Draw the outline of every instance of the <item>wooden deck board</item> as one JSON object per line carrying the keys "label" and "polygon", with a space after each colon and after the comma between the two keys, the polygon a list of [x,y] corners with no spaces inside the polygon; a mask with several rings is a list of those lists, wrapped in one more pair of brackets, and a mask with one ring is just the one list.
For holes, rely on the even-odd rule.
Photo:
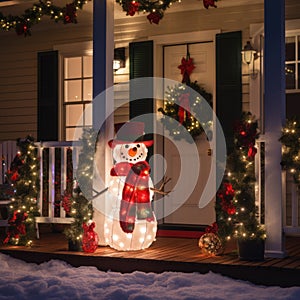
{"label": "wooden deck board", "polygon": [[63,260],[75,266],[86,266],[91,265],[95,266],[99,269],[105,271],[109,270],[123,272],[131,272],[137,270],[148,272],[176,271],[181,272],[196,272],[205,273],[209,271],[216,272],[234,278],[246,280],[265,285],[295,286],[300,286],[300,237],[286,238],[287,257],[278,259],[272,258],[267,258],[263,261],[257,262],[239,261],[235,245],[231,245],[222,255],[213,257],[202,254],[199,248],[197,239],[171,238],[158,237],[156,241],[147,249],[138,251],[122,252],[117,251],[108,247],[99,247],[94,253],[74,252],[68,251],[67,241],[63,235],[58,233],[41,234],[40,240],[36,240],[31,248],[16,246],[0,246],[1,252],[26,261],[39,263],[53,259],[58,259]]}

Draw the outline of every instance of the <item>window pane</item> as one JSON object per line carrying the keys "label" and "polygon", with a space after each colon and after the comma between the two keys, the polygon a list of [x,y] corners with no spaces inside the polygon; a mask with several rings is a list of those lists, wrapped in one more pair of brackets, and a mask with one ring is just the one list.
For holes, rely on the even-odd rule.
{"label": "window pane", "polygon": [[[81,119],[83,111],[83,105],[79,105],[75,104],[77,105],[67,105],[66,108],[66,126],[75,126],[82,125],[82,119]],[[80,123],[77,122],[81,121],[80,122]]]}
{"label": "window pane", "polygon": [[92,77],[93,75],[93,71],[92,56],[84,56],[83,59],[83,77]]}
{"label": "window pane", "polygon": [[295,37],[287,37],[286,40],[286,46],[285,44],[286,50],[286,61],[295,61],[296,57],[295,56]]}
{"label": "window pane", "polygon": [[66,131],[66,141],[76,141],[81,139],[83,130],[81,127],[77,127],[75,128],[66,128],[65,133]]}
{"label": "window pane", "polygon": [[92,104],[90,104],[85,106],[84,115],[84,125],[87,126],[92,126]]}
{"label": "window pane", "polygon": [[80,78],[82,75],[82,58],[80,57],[74,57],[70,58],[66,58],[64,59],[65,65],[65,79],[74,78]]}
{"label": "window pane", "polygon": [[292,118],[296,116],[300,116],[300,105],[299,107],[300,99],[300,93],[287,93],[286,96],[286,117],[288,118]]}
{"label": "window pane", "polygon": [[297,40],[298,48],[298,49],[297,53],[298,51],[297,55],[298,53],[297,59],[299,62],[300,58],[300,36],[298,36],[298,42]]}
{"label": "window pane", "polygon": [[92,100],[92,79],[84,79],[83,82],[83,100]]}
{"label": "window pane", "polygon": [[286,64],[285,70],[286,80],[286,89],[295,89],[295,64]]}
{"label": "window pane", "polygon": [[64,100],[65,102],[76,101],[81,101],[82,99],[82,93],[81,88],[82,90],[81,84],[81,80],[71,80],[69,81],[65,81],[64,92]]}

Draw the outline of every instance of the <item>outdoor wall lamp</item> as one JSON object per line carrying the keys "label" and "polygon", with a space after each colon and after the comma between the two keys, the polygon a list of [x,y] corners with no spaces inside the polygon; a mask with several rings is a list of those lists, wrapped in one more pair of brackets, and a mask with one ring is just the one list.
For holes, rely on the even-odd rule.
{"label": "outdoor wall lamp", "polygon": [[[253,80],[254,79],[257,77],[258,72],[254,67],[254,61],[259,57],[257,52],[253,47],[250,42],[251,41],[247,41],[247,42],[242,51],[241,51],[243,63],[248,65],[249,67],[249,74]],[[252,71],[250,71],[250,67],[252,64]]]}
{"label": "outdoor wall lamp", "polygon": [[125,53],[125,47],[121,47],[119,48],[115,48],[114,51],[113,69],[115,71],[116,71],[121,68],[125,68],[125,60],[126,62]]}

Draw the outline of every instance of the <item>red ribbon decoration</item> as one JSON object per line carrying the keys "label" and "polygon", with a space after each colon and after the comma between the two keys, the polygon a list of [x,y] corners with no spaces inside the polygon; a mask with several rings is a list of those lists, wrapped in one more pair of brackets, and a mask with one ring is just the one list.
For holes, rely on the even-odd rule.
{"label": "red ribbon decoration", "polygon": [[216,0],[203,0],[203,4],[206,9],[210,8],[209,7],[209,6],[217,8],[216,4],[215,6],[215,1],[218,1]]}
{"label": "red ribbon decoration", "polygon": [[89,225],[88,225],[85,223],[83,223],[83,230],[84,230],[82,242],[82,248],[84,252],[89,253],[94,253],[98,247],[98,235],[94,230],[95,226],[95,222],[93,222]]}
{"label": "red ribbon decoration", "polygon": [[188,93],[184,93],[186,94],[181,94],[178,100],[179,102],[179,108],[178,113],[179,123],[182,125],[185,119],[185,112],[186,114],[186,118],[189,118],[190,116],[190,109],[191,111],[189,98],[190,94]]}
{"label": "red ribbon decoration", "polygon": [[156,12],[154,12],[150,13],[147,17],[148,21],[149,19],[150,24],[154,23],[157,24],[158,24],[161,18],[161,15],[160,14]]}
{"label": "red ribbon decoration", "polygon": [[25,223],[24,223],[28,216],[29,215],[25,212],[22,212],[14,211],[14,213],[12,217],[8,220],[8,222],[10,225],[7,235],[3,242],[4,244],[8,243],[11,237],[18,239],[20,234],[23,235],[27,234],[26,233],[26,228]]}
{"label": "red ribbon decoration", "polygon": [[183,57],[181,61],[181,65],[178,66],[178,67],[181,71],[182,76],[183,75],[185,74],[189,76],[190,76],[195,67],[193,63],[193,59],[188,56],[186,60],[184,57]]}
{"label": "red ribbon decoration", "polygon": [[257,148],[253,146],[250,146],[248,150],[248,157],[253,159],[255,156],[257,152]]}
{"label": "red ribbon decoration", "polygon": [[218,231],[218,225],[215,221],[210,227],[210,225],[205,228],[205,233],[212,233],[216,234]]}

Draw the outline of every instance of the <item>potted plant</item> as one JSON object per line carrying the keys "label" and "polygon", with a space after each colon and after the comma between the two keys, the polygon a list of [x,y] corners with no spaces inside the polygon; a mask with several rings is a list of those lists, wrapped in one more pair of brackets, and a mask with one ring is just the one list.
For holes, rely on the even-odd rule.
{"label": "potted plant", "polygon": [[216,199],[216,210],[218,229],[218,234],[224,243],[233,237],[237,238],[239,258],[242,260],[264,260],[264,244],[266,237],[264,227],[260,223],[258,219],[257,208],[255,201],[255,181],[254,158],[257,152],[255,145],[255,141],[259,136],[257,122],[249,112],[243,114],[241,119],[236,124],[234,130],[234,146],[231,153],[227,159],[227,163],[226,174],[218,191]]}

